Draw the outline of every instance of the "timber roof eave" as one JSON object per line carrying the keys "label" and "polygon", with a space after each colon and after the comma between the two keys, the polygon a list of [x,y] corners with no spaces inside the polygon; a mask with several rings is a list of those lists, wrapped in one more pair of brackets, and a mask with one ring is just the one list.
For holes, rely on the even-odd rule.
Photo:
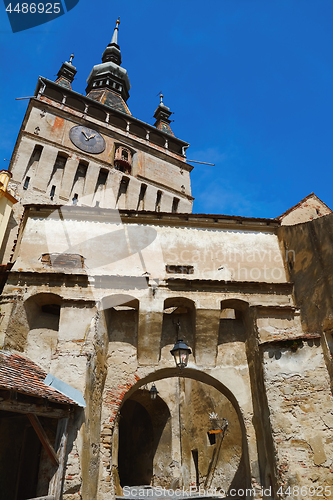
{"label": "timber roof eave", "polygon": [[63,214],[66,213],[72,217],[80,219],[93,218],[100,217],[101,220],[114,218],[119,223],[119,215],[123,223],[137,223],[142,224],[178,226],[195,227],[206,227],[220,229],[228,228],[232,229],[236,228],[246,230],[276,230],[282,223],[278,220],[274,219],[245,217],[232,215],[216,214],[181,213],[159,212],[151,212],[145,211],[109,209],[98,207],[73,206],[38,204],[25,204],[24,207],[28,216],[32,216],[34,212],[41,216],[49,217],[51,213],[61,209]]}

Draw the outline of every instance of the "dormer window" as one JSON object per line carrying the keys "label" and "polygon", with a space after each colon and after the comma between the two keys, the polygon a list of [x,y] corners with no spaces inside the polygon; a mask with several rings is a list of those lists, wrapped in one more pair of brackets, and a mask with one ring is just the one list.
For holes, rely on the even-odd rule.
{"label": "dormer window", "polygon": [[129,174],[131,174],[132,153],[129,149],[119,145],[116,149],[114,160],[114,165],[116,169],[122,172]]}

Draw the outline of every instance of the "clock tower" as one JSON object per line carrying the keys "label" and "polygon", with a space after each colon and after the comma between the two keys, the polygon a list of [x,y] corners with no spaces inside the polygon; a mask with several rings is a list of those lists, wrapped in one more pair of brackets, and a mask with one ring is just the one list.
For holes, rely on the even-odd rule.
{"label": "clock tower", "polygon": [[[190,182],[191,166],[186,163],[186,150],[189,144],[175,137],[170,127],[170,109],[161,102],[155,112],[155,125],[150,125],[132,116],[127,104],[129,96],[130,83],[127,71],[121,65],[121,54],[118,42],[119,19],[118,18],[111,41],[103,52],[101,64],[94,65],[87,80],[86,96],[74,91],[72,85],[77,71],[73,63],[73,55],[61,66],[55,82],[40,76],[34,95],[30,100],[15,147],[9,169],[12,175],[11,185],[20,200],[15,209],[14,218],[17,224],[23,211],[23,204],[79,205],[93,207],[127,209],[137,211],[168,212],[192,212],[192,200]],[[9,238],[9,248],[14,240],[16,231],[13,227],[13,236]]]}

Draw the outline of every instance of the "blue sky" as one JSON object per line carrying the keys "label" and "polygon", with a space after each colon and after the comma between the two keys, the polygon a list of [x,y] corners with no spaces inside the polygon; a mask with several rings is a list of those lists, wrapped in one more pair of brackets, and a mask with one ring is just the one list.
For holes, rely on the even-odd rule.
{"label": "blue sky", "polygon": [[132,86],[128,103],[133,116],[149,123],[154,124],[153,115],[159,101],[157,94],[163,90],[165,103],[174,111],[172,128],[176,136],[190,143],[188,159],[216,163],[215,167],[196,165],[192,175],[192,193],[195,199],[193,212],[265,217],[278,216],[313,191],[333,209],[332,170],[333,164],[333,57],[333,0],[140,0],[94,1],[80,0],[78,5],[64,16],[36,28],[13,34],[4,10],[0,17],[0,37],[2,61],[1,106],[1,147],[0,161],[6,169],[13,149],[28,101],[14,99],[33,95],[39,74],[53,80],[62,63],[74,52],[74,63],[78,72],[72,89],[85,94],[86,79],[93,65],[100,62],[102,54],[112,35],[116,18],[120,16],[119,44],[122,52],[123,66],[127,69]]}

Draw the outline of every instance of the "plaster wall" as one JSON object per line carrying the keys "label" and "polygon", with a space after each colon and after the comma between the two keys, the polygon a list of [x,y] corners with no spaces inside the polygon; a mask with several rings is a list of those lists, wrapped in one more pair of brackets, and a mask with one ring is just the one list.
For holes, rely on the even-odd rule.
{"label": "plaster wall", "polygon": [[299,342],[296,346],[292,348],[282,344],[274,346],[264,346],[263,351],[263,356],[266,392],[268,401],[277,461],[278,477],[284,492],[290,485],[292,494],[291,498],[298,498],[296,487],[304,487],[303,491],[320,493],[333,486],[332,475],[332,429],[333,425],[332,400],[329,379],[319,339]]}
{"label": "plaster wall", "polygon": [[282,283],[287,280],[277,237],[273,232],[262,232],[241,230],[190,228],[134,224],[129,225],[123,224],[117,212],[110,212],[109,218],[102,215],[97,219],[79,220],[67,213],[63,216],[60,212],[55,210],[48,218],[34,216],[28,218],[20,245],[19,253],[15,265],[15,270],[44,271],[45,267],[41,260],[41,256],[46,253],[64,254],[80,254],[84,259],[85,273],[94,274],[132,276],[140,277],[147,271],[152,277],[160,280],[176,274],[167,272],[166,266],[193,266],[193,273],[185,274],[186,280],[203,279],[218,279],[228,281],[244,281]]}
{"label": "plaster wall", "polygon": [[303,330],[310,333],[330,330],[329,321],[333,314],[333,262],[332,253],[333,231],[333,213],[312,221],[294,226],[282,227],[278,230],[278,234],[287,256],[288,266],[288,271],[290,278],[295,284],[295,301],[300,310]]}

